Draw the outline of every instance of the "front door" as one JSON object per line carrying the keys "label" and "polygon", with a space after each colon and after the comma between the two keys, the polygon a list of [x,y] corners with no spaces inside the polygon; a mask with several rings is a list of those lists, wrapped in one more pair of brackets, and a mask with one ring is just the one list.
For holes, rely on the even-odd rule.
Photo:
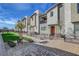
{"label": "front door", "polygon": [[51,26],[51,35],[54,35],[55,33],[55,26]]}

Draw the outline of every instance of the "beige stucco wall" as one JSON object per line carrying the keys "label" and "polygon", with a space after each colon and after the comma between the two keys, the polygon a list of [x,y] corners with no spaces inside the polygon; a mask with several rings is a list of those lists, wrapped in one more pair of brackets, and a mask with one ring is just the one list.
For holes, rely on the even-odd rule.
{"label": "beige stucco wall", "polygon": [[72,20],[72,21],[74,25],[74,31],[75,37],[79,39],[79,14],[77,10],[77,3],[72,3],[71,6]]}
{"label": "beige stucco wall", "polygon": [[[24,20],[22,21],[21,21],[25,26],[25,20]],[[24,29],[21,30],[24,31],[25,31],[25,27]]]}
{"label": "beige stucco wall", "polygon": [[65,32],[65,15],[64,10],[65,12],[64,8],[64,4],[61,5],[63,6],[59,8],[59,16],[60,20],[59,18],[60,22],[60,26],[61,26],[60,32],[63,36]]}
{"label": "beige stucco wall", "polygon": [[65,22],[65,33],[66,37],[72,37],[73,39],[74,27],[74,26],[72,22],[71,21],[72,19],[71,14],[72,16],[71,11],[71,4],[69,3],[65,3],[64,6],[64,11],[65,17],[64,15],[65,19],[64,18]]}
{"label": "beige stucco wall", "polygon": [[71,12],[72,16],[71,14],[72,20],[72,22],[76,22],[79,21],[79,13],[77,13],[77,3],[71,3]]}
{"label": "beige stucco wall", "polygon": [[[37,13],[33,15],[30,19],[31,27],[32,25],[31,32],[35,32],[39,33],[39,29],[40,31],[39,26],[39,14],[40,14],[38,10],[37,10],[33,13]],[[36,18],[35,19],[35,17],[36,17]],[[32,21],[32,19],[33,19],[33,20]]]}
{"label": "beige stucco wall", "polygon": [[36,14],[34,14],[31,18],[30,16],[30,20],[31,32],[36,32],[36,30],[35,19]]}
{"label": "beige stucco wall", "polygon": [[27,18],[29,17],[25,17],[26,19],[22,21],[24,23],[25,27],[23,30],[24,31],[26,31],[27,33],[28,29],[27,26],[28,28],[27,24],[29,19]]}
{"label": "beige stucco wall", "polygon": [[[58,25],[58,7],[56,7],[54,8],[47,13],[47,29],[46,33],[51,34],[51,26],[48,25],[54,25],[55,27],[55,33],[59,33],[59,30],[56,28],[58,28],[57,23]],[[53,16],[51,18],[50,13],[53,12]]]}
{"label": "beige stucco wall", "polygon": [[35,26],[35,18],[36,14],[32,16],[31,19],[31,26]]}
{"label": "beige stucco wall", "polygon": [[[57,7],[54,8],[47,13],[47,23],[48,25],[57,24],[58,22],[58,14]],[[53,15],[54,16],[50,17],[50,14],[53,10]]]}
{"label": "beige stucco wall", "polygon": [[46,32],[48,35],[51,34],[50,29],[51,29],[50,26],[47,26],[47,31]]}
{"label": "beige stucco wall", "polygon": [[60,34],[60,29],[59,25],[56,25],[55,28],[55,32],[56,34]]}
{"label": "beige stucco wall", "polygon": [[39,19],[39,14],[37,12],[36,21],[36,28],[35,29],[38,34],[40,31],[40,27],[39,29],[40,25],[39,23],[40,17]]}

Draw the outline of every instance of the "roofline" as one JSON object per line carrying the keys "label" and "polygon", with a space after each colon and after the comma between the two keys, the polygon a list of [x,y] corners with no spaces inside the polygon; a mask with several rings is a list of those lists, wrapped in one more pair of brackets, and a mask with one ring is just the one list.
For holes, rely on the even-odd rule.
{"label": "roofline", "polygon": [[55,4],[47,10],[46,11],[45,13],[47,14],[48,12],[58,6],[58,4],[59,4],[61,3],[57,3]]}
{"label": "roofline", "polygon": [[[34,15],[38,13],[35,13],[36,9],[34,12],[30,17],[30,18]],[[37,9],[37,10],[41,11],[38,9]]]}
{"label": "roofline", "polygon": [[[22,21],[26,20],[29,16],[25,16],[21,18],[21,22]],[[24,19],[25,17],[26,19]]]}
{"label": "roofline", "polygon": [[33,13],[30,17],[30,18],[34,15],[37,13]]}
{"label": "roofline", "polygon": [[27,18],[25,17],[23,17],[21,21],[27,20],[23,18]]}

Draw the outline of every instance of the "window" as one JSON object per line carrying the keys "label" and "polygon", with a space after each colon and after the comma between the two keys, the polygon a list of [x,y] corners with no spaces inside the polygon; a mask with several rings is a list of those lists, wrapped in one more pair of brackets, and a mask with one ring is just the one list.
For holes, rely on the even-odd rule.
{"label": "window", "polygon": [[45,27],[41,27],[41,30],[45,30],[47,28]]}
{"label": "window", "polygon": [[77,23],[74,24],[75,28],[75,31],[79,31],[79,24]]}
{"label": "window", "polygon": [[50,17],[54,16],[53,15],[53,12],[50,12]]}
{"label": "window", "polygon": [[77,3],[77,13],[79,13],[79,3]]}

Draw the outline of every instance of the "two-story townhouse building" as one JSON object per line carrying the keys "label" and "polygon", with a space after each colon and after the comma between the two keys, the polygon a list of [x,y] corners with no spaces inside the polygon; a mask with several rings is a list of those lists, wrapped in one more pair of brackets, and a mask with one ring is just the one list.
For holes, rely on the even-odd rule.
{"label": "two-story townhouse building", "polygon": [[29,30],[29,26],[28,28],[29,24],[29,17],[26,16],[22,18],[21,22],[23,22],[26,27],[21,31],[23,31],[28,32]]}
{"label": "two-story townhouse building", "polygon": [[70,3],[64,3],[62,4],[58,4],[58,17],[60,28],[60,33],[63,35],[65,35],[65,37],[70,38],[74,38],[74,26],[72,22],[71,21],[72,19],[71,14],[72,16],[71,10],[72,10],[71,8],[72,4]]}
{"label": "two-story townhouse building", "polygon": [[74,34],[75,38],[78,38],[79,40],[79,3],[72,3],[70,4],[71,6],[71,21],[74,25]]}
{"label": "two-story townhouse building", "polygon": [[28,15],[27,20],[27,33],[30,33],[31,29],[30,28],[30,17]]}
{"label": "two-story townhouse building", "polygon": [[46,11],[47,17],[47,27],[48,31],[47,31],[49,35],[53,35],[60,34],[60,27],[58,21],[58,7],[56,3],[55,5],[54,5]]}
{"label": "two-story townhouse building", "polygon": [[[71,12],[72,12],[72,6],[73,4],[70,3],[63,3],[63,4],[62,3],[59,3],[52,6],[50,9],[47,10],[46,13],[47,13],[47,25],[48,25],[48,34],[50,35],[50,34],[56,35],[56,34],[65,35],[65,37],[73,38],[74,37],[74,26],[73,23],[71,22],[72,21],[72,13]],[[75,19],[73,18],[73,19]],[[74,10],[74,9],[73,9]],[[73,14],[74,14],[74,13]],[[75,15],[74,15],[75,16]]]}
{"label": "two-story townhouse building", "polygon": [[[26,17],[22,18],[21,23],[22,21],[24,25],[27,26],[26,23]],[[27,31],[27,30],[26,26],[23,30],[22,28],[22,31]]]}
{"label": "two-story townhouse building", "polygon": [[38,10],[36,10],[32,15],[30,18],[30,23],[31,33],[35,34],[33,33],[37,34],[41,33],[40,32],[39,26],[40,28],[39,23],[40,18],[39,14],[40,16],[40,11]]}
{"label": "two-story townhouse building", "polygon": [[[59,7],[58,11],[59,9],[59,15],[58,13],[59,17],[61,26],[61,30],[62,34],[64,33],[66,37],[73,38],[78,38],[79,40],[79,4],[77,3],[63,3],[65,4],[60,4],[63,6]],[[60,21],[63,20],[65,21]],[[58,6],[59,6],[59,5],[58,4]],[[62,25],[62,23],[63,23],[63,24]]]}
{"label": "two-story townhouse building", "polygon": [[47,31],[47,15],[45,14],[41,14],[40,17],[40,34],[48,34]]}

